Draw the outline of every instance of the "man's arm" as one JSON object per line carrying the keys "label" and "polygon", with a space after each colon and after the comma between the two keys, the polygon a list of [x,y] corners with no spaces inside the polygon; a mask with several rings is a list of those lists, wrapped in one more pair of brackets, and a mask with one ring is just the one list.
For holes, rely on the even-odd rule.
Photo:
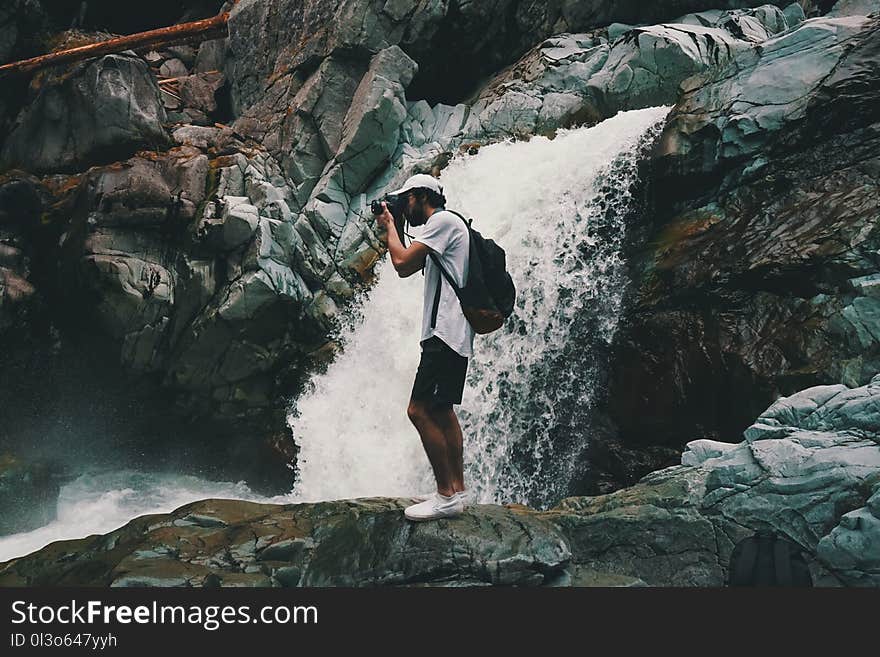
{"label": "man's arm", "polygon": [[425,266],[425,262],[429,252],[429,248],[424,243],[414,240],[408,248],[404,247],[397,234],[396,230],[388,230],[388,245],[393,266],[401,278],[410,276],[419,271]]}
{"label": "man's arm", "polygon": [[393,266],[401,278],[410,276],[423,268],[430,249],[424,243],[414,240],[408,248],[404,247],[392,222],[386,225],[386,240]]}

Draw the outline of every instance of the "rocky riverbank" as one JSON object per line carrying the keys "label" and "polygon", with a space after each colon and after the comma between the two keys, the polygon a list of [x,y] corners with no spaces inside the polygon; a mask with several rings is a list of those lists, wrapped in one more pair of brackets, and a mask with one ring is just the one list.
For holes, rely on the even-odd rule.
{"label": "rocky riverbank", "polygon": [[749,427],[739,445],[701,440],[691,443],[678,465],[647,475],[637,485],[602,496],[568,498],[548,511],[538,512],[522,506],[476,505],[457,518],[423,523],[408,523],[401,512],[409,500],[377,498],[288,505],[270,505],[228,500],[203,500],[162,515],[144,516],[109,534],[56,543],[25,557],[0,565],[0,586],[373,586],[396,585],[441,586],[519,585],[524,586],[723,586],[733,545],[759,528],[773,528],[798,543],[806,554],[815,583],[822,586],[879,586],[880,574],[880,374],[867,385],[852,389],[839,385],[813,387],[777,401]]}

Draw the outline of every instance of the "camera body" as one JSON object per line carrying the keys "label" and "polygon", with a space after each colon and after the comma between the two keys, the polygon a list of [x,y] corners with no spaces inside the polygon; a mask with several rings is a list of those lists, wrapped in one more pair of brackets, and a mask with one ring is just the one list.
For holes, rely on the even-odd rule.
{"label": "camera body", "polygon": [[378,215],[382,214],[383,210],[382,205],[382,201],[384,201],[395,220],[402,216],[402,205],[400,197],[392,195],[387,195],[381,199],[371,201],[370,207],[373,214]]}
{"label": "camera body", "polygon": [[405,235],[404,226],[405,220],[403,212],[405,196],[387,195],[380,199],[371,201],[370,206],[372,212],[375,217],[383,213],[382,200],[386,203],[387,207],[393,218],[395,227],[402,243]]}

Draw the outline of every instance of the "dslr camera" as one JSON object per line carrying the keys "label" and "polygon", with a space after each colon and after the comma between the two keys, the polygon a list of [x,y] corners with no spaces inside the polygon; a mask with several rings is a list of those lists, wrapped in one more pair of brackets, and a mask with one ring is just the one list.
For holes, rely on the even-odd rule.
{"label": "dslr camera", "polygon": [[387,195],[381,199],[371,201],[370,207],[373,214],[378,215],[382,214],[383,210],[381,203],[384,201],[395,220],[402,216],[402,206],[401,199],[397,196],[391,195]]}
{"label": "dslr camera", "polygon": [[402,197],[393,195],[387,195],[380,199],[371,201],[370,206],[372,212],[375,217],[383,213],[382,202],[383,200],[386,204],[393,218],[398,235],[403,243],[405,232],[404,228],[405,218],[403,212],[406,194]]}

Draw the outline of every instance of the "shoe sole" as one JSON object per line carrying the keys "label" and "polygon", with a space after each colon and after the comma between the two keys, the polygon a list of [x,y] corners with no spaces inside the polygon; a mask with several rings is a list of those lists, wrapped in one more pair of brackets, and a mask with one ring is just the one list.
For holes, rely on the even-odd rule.
{"label": "shoe sole", "polygon": [[[431,498],[428,496],[415,496],[408,498],[412,500],[418,502],[418,503],[426,501]],[[474,505],[470,502],[463,502],[463,506],[465,510]]]}
{"label": "shoe sole", "polygon": [[406,519],[416,522],[420,522],[455,517],[463,514],[465,510],[461,510],[463,511],[428,517],[412,517],[405,514]]}

